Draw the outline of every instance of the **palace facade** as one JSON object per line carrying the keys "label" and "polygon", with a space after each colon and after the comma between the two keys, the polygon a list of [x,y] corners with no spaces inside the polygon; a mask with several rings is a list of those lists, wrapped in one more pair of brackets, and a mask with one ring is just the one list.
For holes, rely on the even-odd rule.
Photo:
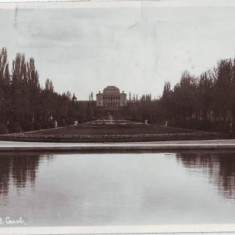
{"label": "palace facade", "polygon": [[96,106],[104,110],[119,110],[126,106],[127,104],[127,97],[126,92],[125,94],[123,90],[121,94],[120,90],[117,87],[113,86],[107,86],[103,91],[103,93],[99,92],[96,96]]}

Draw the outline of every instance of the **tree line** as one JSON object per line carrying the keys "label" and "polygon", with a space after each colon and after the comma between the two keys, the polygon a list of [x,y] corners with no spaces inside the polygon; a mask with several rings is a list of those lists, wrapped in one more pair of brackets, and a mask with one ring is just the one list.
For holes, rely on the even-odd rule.
{"label": "tree line", "polygon": [[[187,128],[194,128],[199,130],[222,131],[231,132],[234,128],[233,122],[235,113],[235,60],[230,59],[226,60],[220,60],[214,68],[203,73],[197,77],[191,74],[187,71],[183,71],[180,81],[172,88],[169,82],[165,83],[162,95],[159,99],[152,100],[152,96],[148,94],[140,97],[136,95],[134,99],[129,100],[127,107],[124,109],[122,117],[130,119],[140,121],[148,120],[148,123],[154,123]],[[0,133],[9,133],[42,129],[72,124],[76,121],[80,123],[88,121],[98,117],[99,111],[96,109],[94,101],[86,102],[77,102],[76,97],[69,92],[60,94],[54,91],[54,87],[52,81],[47,79],[43,88],[39,82],[39,75],[36,68],[34,59],[32,57],[27,62],[24,54],[17,53],[10,66],[8,61],[6,48],[0,49]]]}
{"label": "tree line", "polygon": [[134,119],[139,120],[147,119],[154,123],[158,123],[167,124],[173,126],[198,129],[199,130],[222,131],[231,132],[234,128],[233,122],[235,115],[235,59],[228,59],[226,60],[220,60],[217,64],[217,66],[203,73],[197,77],[191,74],[187,71],[183,72],[179,83],[178,83],[172,88],[169,82],[165,82],[163,93],[160,99],[153,101],[144,99],[138,103],[138,105],[128,108],[129,115]]}
{"label": "tree line", "polygon": [[14,60],[12,62],[11,66],[9,65],[6,48],[2,48],[0,51],[0,133],[8,133],[25,131],[36,130],[58,126],[62,126],[71,124],[76,120],[81,122],[89,120],[91,117],[90,113],[91,111],[89,107],[79,105],[76,101],[76,97],[69,92],[58,94],[54,89],[52,81],[48,79],[46,80],[44,89],[42,88],[39,82],[39,75],[35,65],[35,61],[32,57],[27,62],[24,54],[17,53]]}
{"label": "tree line", "polygon": [[166,82],[161,100],[162,105],[164,108],[164,114],[165,118],[170,120],[173,124],[187,127],[191,127],[204,130],[227,131],[232,131],[235,112],[235,60],[230,59],[226,60],[220,60],[214,68],[203,73],[200,76],[196,77],[186,71],[182,74],[180,82],[171,89],[170,84]]}

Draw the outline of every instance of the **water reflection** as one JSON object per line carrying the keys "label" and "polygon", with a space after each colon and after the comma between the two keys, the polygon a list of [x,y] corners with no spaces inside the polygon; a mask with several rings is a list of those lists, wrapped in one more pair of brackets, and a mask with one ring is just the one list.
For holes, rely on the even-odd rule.
{"label": "water reflection", "polygon": [[181,161],[186,168],[202,170],[204,174],[208,175],[211,183],[213,183],[218,189],[220,194],[221,194],[227,198],[231,198],[235,199],[235,152],[227,152],[201,153],[189,152],[187,153],[176,153],[177,160]]}
{"label": "water reflection", "polygon": [[[22,188],[23,188],[28,184],[34,185],[39,165],[39,161],[41,157],[40,154],[34,153],[18,153],[16,154],[6,153],[4,154],[0,154],[0,194],[7,195],[8,193],[10,182],[12,180],[17,189]],[[49,158],[51,156],[49,155],[44,155],[43,157]]]}
{"label": "water reflection", "polygon": [[185,152],[181,153],[146,153],[137,154],[133,153],[107,154],[56,154],[50,155],[30,153],[0,154],[0,217],[10,216],[16,218],[22,217],[29,226],[71,226],[106,225],[165,224],[220,223],[233,223],[235,219],[235,201],[230,198],[235,199],[235,152]]}
{"label": "water reflection", "polygon": [[[210,182],[214,184],[223,195],[228,198],[235,198],[235,152],[183,152],[181,153],[177,153],[176,156],[177,161],[183,163],[183,166],[189,169],[194,170],[201,170],[204,175],[208,175]],[[28,184],[34,185],[38,170],[40,161],[40,158],[52,159],[52,155],[48,154],[28,153],[19,153],[15,154],[9,153],[2,154],[1,152],[0,157],[0,194],[7,195],[11,179],[13,184],[18,188],[24,188]]]}

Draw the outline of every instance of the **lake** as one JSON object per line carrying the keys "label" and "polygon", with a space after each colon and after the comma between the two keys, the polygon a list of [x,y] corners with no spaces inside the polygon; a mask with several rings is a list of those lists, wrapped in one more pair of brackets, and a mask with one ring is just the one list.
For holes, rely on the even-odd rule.
{"label": "lake", "polygon": [[4,218],[9,217],[13,220],[22,217],[25,222],[22,226],[59,226],[118,225],[148,225],[171,224],[199,224],[234,223],[235,219],[235,152],[190,152],[176,153],[115,153],[97,154],[74,154],[68,153],[62,154],[16,153],[0,153],[0,217],[4,222]]}

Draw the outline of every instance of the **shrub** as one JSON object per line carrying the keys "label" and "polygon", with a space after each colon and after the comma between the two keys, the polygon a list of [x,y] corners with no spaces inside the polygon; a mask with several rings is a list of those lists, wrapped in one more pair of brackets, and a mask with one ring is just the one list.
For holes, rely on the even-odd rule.
{"label": "shrub", "polygon": [[10,133],[15,133],[22,132],[22,127],[20,123],[18,122],[10,122],[9,127],[8,126],[9,130]]}
{"label": "shrub", "polygon": [[35,122],[34,125],[34,130],[41,130],[42,128],[42,123],[40,122]]}
{"label": "shrub", "polygon": [[54,124],[51,120],[48,124],[48,128],[54,128]]}
{"label": "shrub", "polygon": [[48,122],[43,122],[41,123],[42,129],[48,129],[49,127],[49,126]]}
{"label": "shrub", "polygon": [[64,119],[62,119],[62,120],[58,122],[59,126],[66,126],[67,124],[66,120]]}
{"label": "shrub", "polygon": [[0,134],[7,134],[8,133],[8,129],[6,125],[4,124],[0,124]]}
{"label": "shrub", "polygon": [[34,129],[34,127],[32,121],[23,121],[21,124],[23,131],[30,131]]}

